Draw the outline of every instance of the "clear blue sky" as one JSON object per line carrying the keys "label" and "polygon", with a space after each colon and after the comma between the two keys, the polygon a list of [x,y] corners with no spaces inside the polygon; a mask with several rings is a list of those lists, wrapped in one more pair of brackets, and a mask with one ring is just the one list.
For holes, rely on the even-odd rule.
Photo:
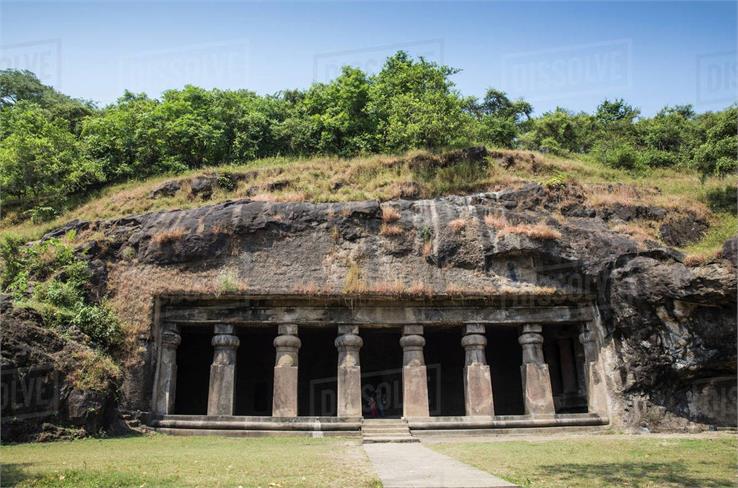
{"label": "clear blue sky", "polygon": [[314,80],[328,80],[342,63],[356,64],[372,71],[394,49],[404,49],[463,70],[452,78],[464,95],[481,95],[487,87],[496,87],[533,102],[537,114],[560,105],[575,110],[593,110],[603,98],[623,97],[650,115],[666,104],[693,103],[699,111],[721,108],[736,101],[736,2],[545,2],[398,3],[342,2],[209,2],[117,3],[100,1],[74,3],[42,2],[2,3],[0,25],[0,67],[27,67],[68,94],[108,104],[127,88],[158,96],[162,90],[192,83],[207,87],[248,88],[263,94],[286,88],[305,88]]}

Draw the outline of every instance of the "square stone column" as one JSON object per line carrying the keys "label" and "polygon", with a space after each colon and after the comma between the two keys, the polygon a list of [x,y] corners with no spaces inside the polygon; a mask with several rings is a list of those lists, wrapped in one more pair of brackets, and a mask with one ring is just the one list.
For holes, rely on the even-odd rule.
{"label": "square stone column", "polygon": [[234,325],[215,325],[215,333],[210,344],[215,348],[213,360],[210,371],[210,378],[207,415],[211,416],[226,415],[233,415],[234,407],[236,363],[236,351],[240,343],[238,337],[233,335]]}
{"label": "square stone column", "polygon": [[429,417],[429,401],[428,396],[427,373],[424,357],[423,349],[425,342],[423,335],[423,326],[404,326],[403,335],[400,340],[400,344],[403,349],[403,417]]}
{"label": "square stone column", "polygon": [[464,383],[465,405],[466,416],[481,416],[488,417],[494,415],[494,410],[490,368],[487,364],[485,350],[487,342],[484,325],[465,325],[463,337],[461,343],[465,351]]}
{"label": "square stone column", "polygon": [[297,337],[298,325],[286,324],[278,326],[278,335],[274,340],[273,344],[276,350],[276,357],[274,371],[273,403],[272,412],[272,417],[296,417],[298,400],[298,353],[302,341]]}
{"label": "square stone column", "polygon": [[162,415],[174,414],[177,374],[177,349],[182,339],[176,326],[170,326],[161,333],[161,348],[156,385],[157,390],[156,399],[156,403],[154,407],[155,413]]}
{"label": "square stone column", "polygon": [[592,325],[586,324],[582,326],[579,339],[583,346],[585,359],[584,368],[589,413],[596,413],[603,416],[608,416],[608,411],[607,394],[604,376],[601,371],[598,359],[598,347]]}
{"label": "square stone column", "polygon": [[525,409],[527,415],[537,416],[554,415],[555,413],[548,365],[544,362],[542,344],[543,344],[542,325],[523,325],[519,340],[523,350],[523,364],[521,368],[522,383]]}
{"label": "square stone column", "polygon": [[363,345],[363,341],[358,334],[359,330],[358,326],[338,326],[339,335],[335,340],[335,345],[338,350],[337,383],[337,416],[342,417],[362,417],[361,391],[361,374],[359,350]]}

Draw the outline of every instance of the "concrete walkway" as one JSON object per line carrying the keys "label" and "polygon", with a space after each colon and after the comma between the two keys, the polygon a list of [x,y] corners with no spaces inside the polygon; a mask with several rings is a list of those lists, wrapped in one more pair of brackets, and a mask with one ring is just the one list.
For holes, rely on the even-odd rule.
{"label": "concrete walkway", "polygon": [[385,488],[474,488],[513,487],[517,486],[506,481],[444,455],[435,452],[419,443],[379,443],[377,444],[367,444],[363,446]]}

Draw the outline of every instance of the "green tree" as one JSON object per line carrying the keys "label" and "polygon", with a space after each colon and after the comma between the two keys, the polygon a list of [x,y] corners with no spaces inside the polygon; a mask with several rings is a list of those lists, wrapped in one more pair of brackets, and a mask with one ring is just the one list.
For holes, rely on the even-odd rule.
{"label": "green tree", "polygon": [[72,132],[77,133],[79,124],[83,118],[93,113],[95,109],[91,102],[75,99],[61,93],[51,87],[44,85],[31,71],[6,69],[0,71],[0,109],[12,106],[21,101],[33,102],[48,110],[52,117],[66,120]]}
{"label": "green tree", "polygon": [[384,151],[397,151],[412,148],[435,148],[457,144],[468,140],[469,129],[472,122],[471,116],[463,110],[463,102],[449,78],[458,71],[447,66],[435,64],[424,59],[414,60],[404,52],[401,51],[387,59],[381,71],[372,77],[367,110],[377,128],[378,149]]}
{"label": "green tree", "polygon": [[738,134],[738,106],[734,105],[720,112],[703,114],[698,120],[700,127],[704,132],[704,142],[695,148],[692,163],[701,173],[704,177],[713,175],[721,177],[730,174],[734,174],[738,169]]}
{"label": "green tree", "polygon": [[52,117],[49,112],[34,102],[20,101],[9,107],[0,110],[0,125],[2,129],[2,136],[0,140],[0,185],[3,189],[5,198],[9,195],[20,207],[27,208],[39,206],[60,206],[67,196],[81,191],[103,180],[104,176],[98,164],[82,156],[77,140],[67,127],[66,121]]}
{"label": "green tree", "polygon": [[488,89],[484,97],[481,101],[474,99],[469,100],[466,109],[476,117],[478,123],[479,139],[484,142],[505,147],[513,147],[524,127],[530,120],[530,116],[533,110],[529,103],[521,99],[513,101],[504,92],[494,89]]}

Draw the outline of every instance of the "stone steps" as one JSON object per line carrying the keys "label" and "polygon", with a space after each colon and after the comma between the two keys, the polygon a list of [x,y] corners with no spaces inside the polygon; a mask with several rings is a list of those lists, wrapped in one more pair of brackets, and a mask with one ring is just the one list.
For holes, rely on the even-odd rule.
{"label": "stone steps", "polygon": [[365,419],[362,423],[362,435],[363,443],[401,443],[420,442],[417,438],[413,437],[405,420],[401,419]]}

